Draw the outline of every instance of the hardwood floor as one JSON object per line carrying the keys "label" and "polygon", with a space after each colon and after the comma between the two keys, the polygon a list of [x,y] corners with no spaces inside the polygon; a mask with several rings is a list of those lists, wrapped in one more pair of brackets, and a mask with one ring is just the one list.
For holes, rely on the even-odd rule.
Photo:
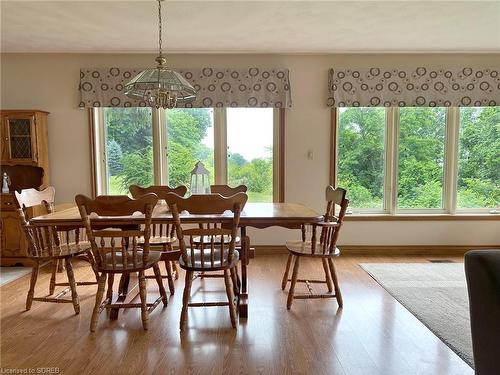
{"label": "hardwood floor", "polygon": [[[110,321],[105,312],[101,314],[95,335],[88,333],[96,286],[79,287],[81,314],[75,316],[71,305],[34,302],[32,310],[25,312],[24,306],[29,280],[27,275],[1,288],[1,368],[28,368],[57,367],[60,374],[268,374],[363,374],[398,375],[411,374],[440,375],[473,374],[473,370],[363,271],[357,264],[364,262],[426,262],[426,257],[367,257],[341,256],[336,263],[344,299],[344,310],[337,310],[336,300],[295,300],[290,312],[286,310],[286,293],[280,290],[282,273],[286,262],[286,254],[271,255],[258,255],[249,265],[250,280],[249,318],[239,322],[237,331],[232,329],[227,308],[190,309],[186,333],[181,336],[178,327],[182,301],[183,274],[176,282],[176,292],[165,309],[157,308],[150,316],[149,331],[143,331],[139,309],[126,310],[117,321]],[[225,299],[223,278],[193,282],[193,300]],[[321,263],[304,259],[300,270],[308,275],[324,275]],[[75,262],[76,280],[91,279],[92,275],[87,263]],[[48,289],[50,275],[48,267],[42,271],[37,284],[38,295]],[[157,286],[148,282],[149,301],[158,295]],[[198,293],[202,284],[208,292]],[[306,290],[304,285],[298,285],[298,292]],[[447,257],[454,260],[461,261],[460,257]],[[315,284],[314,288],[327,288]]]}

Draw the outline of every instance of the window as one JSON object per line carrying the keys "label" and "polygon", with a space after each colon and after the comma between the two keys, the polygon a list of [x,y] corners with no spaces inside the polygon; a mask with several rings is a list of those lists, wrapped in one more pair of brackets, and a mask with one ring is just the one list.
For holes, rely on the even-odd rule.
{"label": "window", "polygon": [[209,171],[212,184],[227,184],[231,186],[245,184],[248,188],[249,201],[258,202],[270,202],[279,200],[282,168],[279,168],[279,154],[280,110],[269,108],[179,108],[168,110],[152,110],[148,108],[97,108],[92,110],[93,128],[94,165],[97,194],[127,194],[130,184],[145,186],[156,184],[167,184],[171,186],[185,185],[189,187],[191,171],[198,160],[202,161]]}
{"label": "window", "polygon": [[213,109],[175,109],[163,111],[166,118],[164,125],[167,135],[167,150],[168,182],[169,186],[190,185],[190,173],[195,164],[198,160],[202,161],[207,169],[211,172],[209,176],[214,177],[214,140],[213,136],[214,120]]}
{"label": "window", "polygon": [[443,204],[444,152],[444,143],[446,119],[446,113],[445,108],[437,108],[414,107],[399,109],[400,116],[399,145],[398,151],[399,153],[397,194],[397,207],[402,209],[409,208],[443,208]]}
{"label": "window", "polygon": [[457,209],[474,208],[499,208],[500,200],[500,107],[483,107],[481,108],[460,108],[460,115],[459,145],[458,154],[458,173]]}
{"label": "window", "polygon": [[133,184],[146,185],[153,183],[153,158],[152,115],[151,108],[103,108],[102,113],[104,144],[104,156],[106,176],[103,180],[105,188],[109,194],[127,194],[129,186]]}
{"label": "window", "polygon": [[273,110],[263,110],[251,108],[227,108],[227,156],[228,182],[229,186],[247,185],[249,200],[256,202],[273,202]]}
{"label": "window", "polygon": [[376,212],[393,214],[402,213],[454,213],[462,210],[497,213],[500,203],[500,152],[500,107],[462,108],[413,107],[395,108],[369,108],[351,107],[337,109],[334,133],[337,137],[334,141],[336,160],[333,171],[336,185],[347,189],[351,211],[365,213]]}
{"label": "window", "polygon": [[383,209],[384,155],[385,113],[384,108],[339,108],[338,157],[338,186],[344,187],[348,193],[347,197],[350,202],[350,208]]}

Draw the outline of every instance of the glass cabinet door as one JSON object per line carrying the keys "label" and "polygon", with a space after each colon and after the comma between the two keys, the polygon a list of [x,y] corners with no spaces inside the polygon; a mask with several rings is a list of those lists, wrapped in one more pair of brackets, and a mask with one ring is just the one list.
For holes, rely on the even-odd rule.
{"label": "glass cabinet door", "polygon": [[5,146],[8,148],[8,158],[12,161],[28,161],[26,162],[36,161],[35,140],[34,117],[30,116],[20,117],[9,117],[11,116],[5,118],[5,127],[6,125],[5,133],[7,138]]}

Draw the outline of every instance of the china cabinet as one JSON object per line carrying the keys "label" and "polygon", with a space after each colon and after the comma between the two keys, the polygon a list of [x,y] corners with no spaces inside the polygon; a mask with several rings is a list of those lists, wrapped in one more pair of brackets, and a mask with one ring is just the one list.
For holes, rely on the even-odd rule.
{"label": "china cabinet", "polygon": [[37,110],[0,110],[1,121],[0,128],[1,132],[0,151],[0,172],[8,174],[10,181],[10,193],[1,193],[0,232],[0,256],[2,265],[29,264],[26,257],[27,243],[18,219],[13,191],[29,188],[43,188],[49,185],[49,170],[47,124],[48,112]]}

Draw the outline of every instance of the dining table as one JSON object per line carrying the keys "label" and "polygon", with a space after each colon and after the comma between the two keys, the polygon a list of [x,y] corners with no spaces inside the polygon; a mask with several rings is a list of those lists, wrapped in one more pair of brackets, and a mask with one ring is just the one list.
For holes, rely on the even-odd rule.
{"label": "dining table", "polygon": [[[241,284],[238,299],[238,309],[240,318],[248,318],[249,285],[247,268],[250,260],[251,250],[247,234],[247,228],[267,228],[275,226],[291,229],[301,229],[303,224],[319,222],[323,218],[314,210],[299,203],[259,203],[247,202],[241,214],[239,225],[242,239],[240,252]],[[84,227],[78,209],[75,204],[55,212],[31,218],[31,223],[36,226],[45,226]],[[216,221],[230,221],[233,217],[228,213],[213,215],[201,215],[185,213],[181,213],[180,218],[182,224]],[[158,203],[153,210],[152,220],[154,224],[173,224],[173,218],[166,203]],[[143,215],[137,215],[132,217],[121,218],[119,217],[113,218],[118,226],[126,226],[138,224],[143,220]],[[119,300],[123,301],[132,294],[129,288],[129,280],[120,281]],[[118,309],[111,312],[110,317],[115,320],[118,316]]]}

